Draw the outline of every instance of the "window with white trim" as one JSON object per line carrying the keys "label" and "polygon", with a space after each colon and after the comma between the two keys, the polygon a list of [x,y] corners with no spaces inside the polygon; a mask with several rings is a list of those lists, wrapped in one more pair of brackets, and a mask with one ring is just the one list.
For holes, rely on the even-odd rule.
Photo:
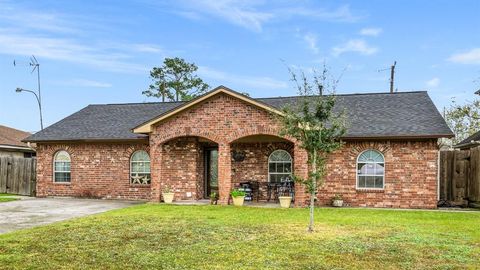
{"label": "window with white trim", "polygon": [[54,157],[53,167],[54,173],[53,172],[54,182],[64,183],[68,183],[71,182],[71,160],[70,156],[67,151],[62,150],[57,152]]}
{"label": "window with white trim", "polygon": [[359,155],[357,159],[357,188],[376,189],[384,189],[384,184],[385,166],[384,157],[382,153],[378,151],[374,150],[366,150]]}
{"label": "window with white trim", "polygon": [[269,182],[284,182],[292,179],[292,157],[287,151],[283,150],[275,150],[270,154],[268,161],[268,172]]}
{"label": "window with white trim", "polygon": [[130,184],[151,184],[150,169],[150,158],[147,152],[143,150],[140,150],[133,153],[130,160]]}

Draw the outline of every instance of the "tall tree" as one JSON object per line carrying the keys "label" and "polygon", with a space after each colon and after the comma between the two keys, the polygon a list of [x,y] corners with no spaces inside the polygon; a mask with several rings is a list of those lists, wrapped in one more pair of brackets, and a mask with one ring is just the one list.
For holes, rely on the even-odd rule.
{"label": "tall tree", "polygon": [[168,100],[169,101],[180,101],[178,100],[186,101],[204,93],[208,90],[209,86],[201,78],[196,75],[198,68],[194,63],[189,63],[181,58],[176,57],[174,58],[165,58],[162,67],[155,67],[150,71],[150,75],[152,82],[148,89],[141,93],[147,96],[152,97],[162,98],[162,101]]}
{"label": "tall tree", "polygon": [[[304,72],[300,72],[300,78],[290,69],[292,80],[296,85],[298,92],[301,97],[299,102],[288,106],[283,109],[284,114],[280,119],[282,126],[281,135],[295,138],[308,155],[308,176],[304,178],[294,175],[295,182],[299,183],[305,186],[310,197],[310,219],[308,229],[309,233],[314,231],[314,216],[315,200],[319,187],[323,184],[326,171],[326,165],[329,154],[343,146],[341,138],[346,132],[344,112],[335,112],[334,107],[336,102],[335,91],[338,80],[330,80],[328,74],[327,68],[325,66],[323,72],[319,75],[316,71],[313,76],[313,80],[309,80],[306,76]],[[324,95],[327,91],[329,95]]]}
{"label": "tall tree", "polygon": [[453,142],[455,144],[465,139],[469,136],[480,130],[480,101],[477,97],[475,100],[467,102],[464,104],[457,104],[453,99],[449,108],[445,112],[445,119],[455,135]]}

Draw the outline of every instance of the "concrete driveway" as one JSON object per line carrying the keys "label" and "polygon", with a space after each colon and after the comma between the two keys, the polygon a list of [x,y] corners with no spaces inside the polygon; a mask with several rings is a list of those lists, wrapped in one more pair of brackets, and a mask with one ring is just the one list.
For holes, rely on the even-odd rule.
{"label": "concrete driveway", "polygon": [[134,204],[138,204],[138,202],[109,200],[84,199],[66,198],[40,198],[22,197],[22,200],[0,203],[0,234],[20,229],[33,227],[73,218],[80,217],[126,207],[130,206]]}

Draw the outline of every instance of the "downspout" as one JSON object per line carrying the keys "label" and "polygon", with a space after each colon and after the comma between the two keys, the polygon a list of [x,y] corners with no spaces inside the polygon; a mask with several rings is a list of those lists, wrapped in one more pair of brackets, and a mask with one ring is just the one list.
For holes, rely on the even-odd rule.
{"label": "downspout", "polygon": [[440,166],[440,162],[441,150],[445,142],[443,139],[444,138],[438,138],[437,141],[438,150],[437,153],[437,203],[440,199],[440,171],[441,173]]}
{"label": "downspout", "polygon": [[[437,203],[440,199],[440,157],[441,147],[439,147],[439,150],[437,152]],[[440,139],[438,139],[440,145]]]}

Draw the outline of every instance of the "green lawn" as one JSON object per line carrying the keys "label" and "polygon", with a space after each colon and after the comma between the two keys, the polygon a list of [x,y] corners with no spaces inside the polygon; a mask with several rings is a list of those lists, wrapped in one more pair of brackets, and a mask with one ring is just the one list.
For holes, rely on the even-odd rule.
{"label": "green lawn", "polygon": [[18,198],[15,198],[11,196],[15,196],[15,195],[3,193],[0,193],[0,203],[2,202],[6,202],[18,200]]}
{"label": "green lawn", "polygon": [[360,209],[316,209],[316,232],[312,234],[306,232],[308,209],[273,209],[244,207],[240,208],[221,206],[180,206],[147,204],[36,228],[0,235],[0,268],[35,269],[69,269],[76,268],[125,269],[136,268],[165,269],[399,269],[474,269],[480,266],[480,212],[457,212],[407,211]]}

